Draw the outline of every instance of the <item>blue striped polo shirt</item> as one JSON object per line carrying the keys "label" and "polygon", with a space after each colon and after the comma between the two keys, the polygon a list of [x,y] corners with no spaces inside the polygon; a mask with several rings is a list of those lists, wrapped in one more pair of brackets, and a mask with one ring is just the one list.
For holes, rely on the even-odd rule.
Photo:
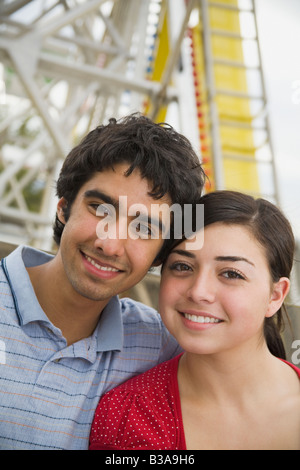
{"label": "blue striped polo shirt", "polygon": [[112,298],[102,313],[98,325],[91,336],[68,346],[60,330],[51,323],[38,303],[25,266],[29,267],[46,263],[50,259],[49,255],[29,247],[21,246],[1,261],[0,270],[0,449],[87,449],[91,424],[96,406],[102,394],[125,380],[154,366],[178,354],[178,345],[163,326],[159,314],[154,310],[142,304],[129,299]]}

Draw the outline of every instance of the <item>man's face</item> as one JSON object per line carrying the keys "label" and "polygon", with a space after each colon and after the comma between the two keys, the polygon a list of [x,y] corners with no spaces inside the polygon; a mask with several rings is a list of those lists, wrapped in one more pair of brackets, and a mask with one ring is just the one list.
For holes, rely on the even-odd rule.
{"label": "man's face", "polygon": [[[66,224],[63,214],[63,208],[66,202],[62,197],[58,204],[58,217],[65,225],[62,235],[58,255],[62,261],[62,265],[67,281],[78,294],[91,300],[108,302],[112,296],[124,292],[140,281],[146,274],[163,245],[160,223],[161,213],[152,226],[148,218],[151,214],[151,206],[159,204],[171,204],[169,196],[156,200],[147,194],[151,188],[148,181],[142,178],[138,170],[133,171],[130,176],[123,176],[129,165],[120,164],[111,169],[95,173],[93,177],[82,186],[71,208],[70,216]],[[128,215],[129,209],[138,203],[142,211],[134,215]],[[109,222],[112,229],[109,236],[104,236],[105,220]],[[104,219],[106,214],[116,217]],[[116,235],[112,236],[113,231]]]}

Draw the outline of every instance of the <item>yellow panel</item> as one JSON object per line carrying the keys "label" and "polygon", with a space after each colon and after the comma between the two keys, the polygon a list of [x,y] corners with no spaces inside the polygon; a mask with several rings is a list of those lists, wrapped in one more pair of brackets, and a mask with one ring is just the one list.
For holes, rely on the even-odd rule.
{"label": "yellow panel", "polygon": [[[220,126],[220,136],[222,152],[237,156],[243,155],[254,162],[223,159],[225,187],[246,192],[259,192],[259,186],[252,129],[247,129],[224,125]],[[207,100],[207,88],[205,70],[204,50],[202,36],[202,25],[201,23],[190,31],[192,46],[192,57],[195,86],[195,97],[197,109],[203,166],[210,179],[210,183],[206,188],[207,192],[216,188],[213,179],[214,171],[211,152],[210,118]],[[235,120],[250,124],[252,120],[249,100],[223,95],[217,95],[216,100],[220,120]],[[248,89],[247,82],[246,70],[244,69],[214,64],[214,75],[216,88],[247,94]],[[244,63],[242,41],[237,39],[229,38],[223,36],[211,35],[213,59],[218,59]],[[240,34],[240,26],[239,13],[209,6],[210,28],[223,30],[231,33]],[[237,6],[237,0],[224,0],[217,2]]]}
{"label": "yellow panel", "polygon": [[[247,157],[253,158],[253,163],[249,162],[224,159],[224,173],[225,187],[244,191],[259,192],[259,186],[257,170],[255,159],[255,153],[253,137],[253,131],[250,129],[242,129],[223,125],[220,129],[222,148],[222,152],[227,152],[234,155],[243,155]],[[221,65],[214,65],[215,79],[215,84],[217,89],[228,89],[237,92],[247,93],[248,89],[247,84],[247,78],[245,69],[238,68]],[[250,100],[227,96],[217,96],[217,102],[218,110],[220,119],[225,119],[243,116],[246,121],[251,122]],[[241,40],[212,35],[212,43],[213,57],[243,63],[244,61],[242,43]],[[240,34],[240,26],[239,13],[237,12],[210,7],[210,27],[227,31],[233,33]],[[222,3],[238,6],[237,0],[223,0]]]}
{"label": "yellow panel", "polygon": [[[220,136],[222,147],[222,153],[226,152],[236,156],[241,155],[254,160],[252,162],[224,159],[223,163],[225,187],[248,192],[259,192],[259,186],[252,129],[243,129],[235,127],[221,125],[220,130]],[[199,131],[201,142],[201,152],[205,170],[210,179],[210,183],[205,190],[211,190],[215,189],[213,178],[214,169],[211,154],[211,141],[208,104],[205,100],[206,91],[205,74],[205,63],[203,53],[203,46],[201,24],[191,30],[191,37],[193,53],[193,63],[195,83],[195,97],[198,115]],[[169,53],[169,33],[167,9],[163,7],[161,21],[157,37],[157,46],[151,74],[148,78],[157,81],[161,80],[166,66]],[[248,93],[246,70],[222,65],[214,65],[215,84],[217,89],[225,89],[243,93]],[[227,96],[217,96],[216,101],[220,119],[241,119],[245,122],[251,123],[250,100]],[[241,40],[212,35],[212,49],[213,57],[243,63],[244,61],[242,44]],[[209,6],[210,28],[220,29],[233,33],[240,34],[240,26],[239,13]],[[163,107],[155,120],[164,122],[167,108]],[[237,0],[218,0],[222,3],[237,6]],[[151,108],[151,103],[147,102],[146,115]]]}
{"label": "yellow panel", "polygon": [[[166,66],[170,50],[169,47],[169,35],[168,18],[167,9],[162,6],[162,14],[161,25],[157,33],[157,37],[156,54],[153,63],[152,72],[150,76],[148,76],[149,79],[160,82],[163,76]],[[160,109],[158,114],[156,117],[156,122],[164,122],[166,115],[167,111],[167,107],[165,106]],[[146,115],[151,108],[151,104],[152,103],[148,102],[145,111]]]}

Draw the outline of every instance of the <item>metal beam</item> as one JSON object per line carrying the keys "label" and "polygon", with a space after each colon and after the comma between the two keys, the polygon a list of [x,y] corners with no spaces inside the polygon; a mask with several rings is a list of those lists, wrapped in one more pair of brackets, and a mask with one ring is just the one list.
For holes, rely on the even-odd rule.
{"label": "metal beam", "polygon": [[185,15],[182,21],[180,30],[179,30],[177,38],[173,46],[171,53],[168,58],[167,65],[162,77],[159,95],[158,95],[156,100],[152,111],[150,115],[153,119],[155,119],[163,103],[168,101],[169,99],[167,90],[170,85],[171,79],[174,72],[174,69],[178,63],[181,50],[182,41],[186,32],[188,23],[192,10],[195,6],[196,0],[189,0],[186,7]]}
{"label": "metal beam", "polygon": [[206,78],[207,84],[209,112],[210,113],[212,153],[214,172],[214,176],[216,189],[224,189],[224,171],[222,159],[222,153],[219,129],[219,118],[216,100],[216,88],[213,68],[212,45],[211,43],[209,11],[208,13],[209,4],[207,0],[201,0],[201,9],[203,25],[203,39],[204,45],[205,67]]}

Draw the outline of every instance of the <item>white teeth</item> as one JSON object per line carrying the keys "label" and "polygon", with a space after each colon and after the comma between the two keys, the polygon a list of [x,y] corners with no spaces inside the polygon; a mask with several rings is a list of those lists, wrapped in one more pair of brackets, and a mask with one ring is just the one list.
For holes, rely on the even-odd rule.
{"label": "white teeth", "polygon": [[94,266],[98,269],[102,271],[107,271],[118,272],[119,270],[115,268],[102,266],[97,263],[91,258],[90,257],[85,255],[86,259]]}
{"label": "white teeth", "polygon": [[184,312],[184,317],[191,321],[198,323],[218,323],[222,321],[218,319],[217,318],[207,317],[197,315],[193,315],[185,313]]}

